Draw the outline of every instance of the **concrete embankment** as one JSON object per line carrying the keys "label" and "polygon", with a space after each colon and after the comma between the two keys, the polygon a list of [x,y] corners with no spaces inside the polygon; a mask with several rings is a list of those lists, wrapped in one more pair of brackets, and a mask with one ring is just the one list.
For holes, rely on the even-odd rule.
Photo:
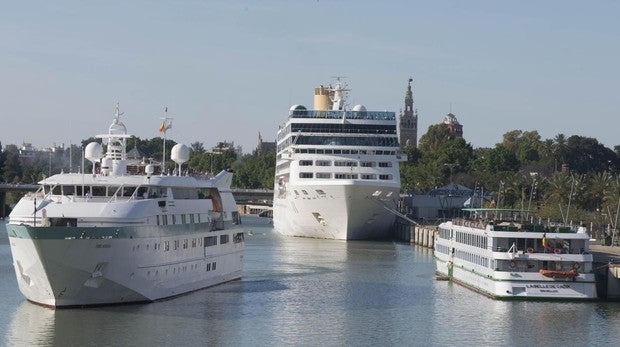
{"label": "concrete embankment", "polygon": [[434,246],[434,242],[435,234],[437,230],[437,226],[431,226],[413,225],[407,222],[397,221],[395,225],[395,239],[404,242],[408,242],[426,247],[433,248]]}

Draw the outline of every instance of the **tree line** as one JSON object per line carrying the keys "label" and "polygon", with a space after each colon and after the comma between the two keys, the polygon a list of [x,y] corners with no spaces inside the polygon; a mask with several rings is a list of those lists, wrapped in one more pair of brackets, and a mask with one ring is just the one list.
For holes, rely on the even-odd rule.
{"label": "tree line", "polygon": [[552,139],[542,139],[537,131],[512,130],[504,134],[501,142],[490,148],[474,148],[462,138],[451,135],[449,128],[444,124],[431,125],[425,134],[421,136],[418,147],[403,148],[408,155],[408,162],[401,164],[401,181],[403,191],[422,194],[434,188],[446,185],[451,182],[492,193],[493,202],[486,203],[502,208],[514,208],[532,210],[539,217],[556,221],[592,223],[598,225],[616,224],[620,201],[620,145],[611,150],[593,138],[576,135],[568,137],[559,133]]}

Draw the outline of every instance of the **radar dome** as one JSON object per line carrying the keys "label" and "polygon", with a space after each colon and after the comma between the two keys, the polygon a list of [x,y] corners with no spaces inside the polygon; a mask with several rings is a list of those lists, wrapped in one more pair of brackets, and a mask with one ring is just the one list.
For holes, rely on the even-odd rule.
{"label": "radar dome", "polygon": [[91,142],[86,146],[85,151],[85,158],[91,162],[95,162],[100,160],[103,156],[103,148],[101,144],[97,142]]}
{"label": "radar dome", "polygon": [[189,149],[186,145],[182,144],[177,144],[172,148],[171,153],[171,159],[176,163],[180,165],[188,161],[189,159]]}
{"label": "radar dome", "polygon": [[355,105],[352,110],[352,111],[361,112],[365,112],[367,111],[365,107],[366,106],[360,105]]}
{"label": "radar dome", "polygon": [[154,165],[150,164],[147,164],[145,168],[145,173],[150,176],[151,175],[154,173],[155,169],[154,170]]}
{"label": "radar dome", "polygon": [[303,115],[306,111],[307,110],[305,106],[301,105],[294,105],[290,107],[289,114],[294,115]]}
{"label": "radar dome", "polygon": [[307,110],[305,106],[301,105],[293,105],[292,107],[291,105],[290,111],[303,111]]}

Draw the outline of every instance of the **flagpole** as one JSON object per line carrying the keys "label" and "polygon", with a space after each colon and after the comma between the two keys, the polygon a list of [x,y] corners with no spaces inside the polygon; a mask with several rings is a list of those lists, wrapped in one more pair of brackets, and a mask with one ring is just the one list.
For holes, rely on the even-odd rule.
{"label": "flagpole", "polygon": [[164,127],[163,133],[164,132],[163,151],[162,171],[162,175],[164,173],[165,169],[166,148],[166,136],[167,116],[167,107],[165,107]]}
{"label": "flagpole", "polygon": [[160,127],[160,132],[164,132],[163,141],[163,147],[162,172],[162,176],[165,170],[166,152],[166,139],[167,141],[166,133],[169,128],[171,128],[171,122],[169,122],[169,120],[173,119],[168,117],[168,109],[169,108],[165,107],[165,117],[161,119],[163,119],[162,125]]}

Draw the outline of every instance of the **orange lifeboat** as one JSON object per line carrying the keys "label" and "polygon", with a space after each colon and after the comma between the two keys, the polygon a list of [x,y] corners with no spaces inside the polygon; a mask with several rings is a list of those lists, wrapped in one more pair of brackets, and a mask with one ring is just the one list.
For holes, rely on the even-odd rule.
{"label": "orange lifeboat", "polygon": [[576,269],[572,269],[567,271],[563,271],[551,270],[539,269],[539,273],[546,277],[555,278],[573,278],[577,276],[579,274]]}

